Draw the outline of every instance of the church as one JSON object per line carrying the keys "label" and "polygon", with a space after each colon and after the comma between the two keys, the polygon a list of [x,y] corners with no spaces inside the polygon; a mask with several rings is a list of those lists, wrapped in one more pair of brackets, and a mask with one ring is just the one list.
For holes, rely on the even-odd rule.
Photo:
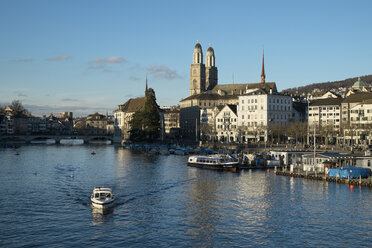
{"label": "church", "polygon": [[247,90],[260,88],[270,92],[270,91],[276,93],[277,91],[275,82],[265,82],[266,77],[264,66],[264,56],[262,63],[261,82],[257,83],[229,84],[218,84],[218,70],[215,63],[215,54],[214,50],[210,45],[207,51],[205,59],[205,65],[203,62],[203,52],[201,44],[198,41],[194,48],[193,55],[193,62],[190,67],[190,96],[180,101],[180,107],[183,108],[195,106],[204,107],[214,107],[227,104],[237,104],[238,95],[246,94]]}
{"label": "church", "polygon": [[226,105],[238,105],[239,101],[239,97],[248,93],[253,90],[261,89],[269,93],[277,93],[276,83],[272,82],[265,82],[266,78],[264,66],[264,58],[263,56],[262,65],[261,80],[259,83],[227,84],[218,85],[218,70],[216,66],[215,55],[214,49],[210,46],[207,50],[205,61],[205,65],[203,62],[203,52],[201,44],[198,41],[194,48],[192,63],[190,67],[190,96],[181,100],[180,103],[180,125],[182,136],[186,138],[198,140],[200,127],[201,123],[201,113],[209,112]]}

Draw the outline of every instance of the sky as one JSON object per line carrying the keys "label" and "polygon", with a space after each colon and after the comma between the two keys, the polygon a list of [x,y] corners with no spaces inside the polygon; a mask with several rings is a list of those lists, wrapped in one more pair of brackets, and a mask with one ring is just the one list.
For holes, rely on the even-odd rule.
{"label": "sky", "polygon": [[313,0],[309,1],[233,1],[173,1],[148,1],[138,0],[134,1],[54,0],[0,0],[0,105],[4,106],[17,99],[36,116],[61,111],[73,111],[75,116],[84,116],[96,112],[112,114],[117,107],[131,98],[143,96],[147,74],[149,87],[155,90],[158,104],[162,106],[177,105],[181,99],[189,96],[189,76],[193,50],[198,39],[205,55],[210,43],[215,52],[219,84],[234,83],[255,83],[260,81],[263,48],[265,52],[266,82],[276,82],[279,90],[307,85],[313,83],[342,80],[347,78],[372,74],[372,1]]}

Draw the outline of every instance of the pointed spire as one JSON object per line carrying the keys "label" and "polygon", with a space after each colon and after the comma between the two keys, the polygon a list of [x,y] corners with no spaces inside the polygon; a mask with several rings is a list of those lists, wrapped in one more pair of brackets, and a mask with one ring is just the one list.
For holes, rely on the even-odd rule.
{"label": "pointed spire", "polygon": [[261,80],[261,84],[265,84],[265,80],[266,74],[265,76],[264,61],[264,48],[263,50],[263,54],[262,67]]}
{"label": "pointed spire", "polygon": [[148,85],[147,72],[146,75],[146,93],[148,90]]}

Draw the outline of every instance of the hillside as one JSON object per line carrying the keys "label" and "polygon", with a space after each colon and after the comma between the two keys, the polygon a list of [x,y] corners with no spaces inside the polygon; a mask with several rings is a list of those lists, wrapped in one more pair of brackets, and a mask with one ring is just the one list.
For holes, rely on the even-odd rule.
{"label": "hillside", "polygon": [[[331,82],[316,83],[305,86],[294,88],[285,89],[281,92],[287,92],[293,94],[300,95],[304,93],[309,93],[313,91],[314,89],[318,89],[321,91],[325,92],[334,89],[344,88],[348,88],[350,87],[357,81],[358,77],[353,77],[355,78],[349,78],[344,80]],[[360,76],[361,80],[370,85],[372,84],[372,75],[369,75],[365,76]]]}

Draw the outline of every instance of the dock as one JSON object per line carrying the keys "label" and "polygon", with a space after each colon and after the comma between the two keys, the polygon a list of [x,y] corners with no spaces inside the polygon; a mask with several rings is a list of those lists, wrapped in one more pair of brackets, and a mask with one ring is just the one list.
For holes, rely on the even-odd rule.
{"label": "dock", "polygon": [[305,172],[292,172],[285,170],[280,171],[278,170],[274,170],[274,174],[276,175],[287,176],[297,178],[302,178],[310,180],[317,180],[331,182],[339,183],[357,186],[370,187],[372,188],[372,181],[366,178],[350,179],[344,178],[330,177],[326,175],[323,174],[325,173]]}

